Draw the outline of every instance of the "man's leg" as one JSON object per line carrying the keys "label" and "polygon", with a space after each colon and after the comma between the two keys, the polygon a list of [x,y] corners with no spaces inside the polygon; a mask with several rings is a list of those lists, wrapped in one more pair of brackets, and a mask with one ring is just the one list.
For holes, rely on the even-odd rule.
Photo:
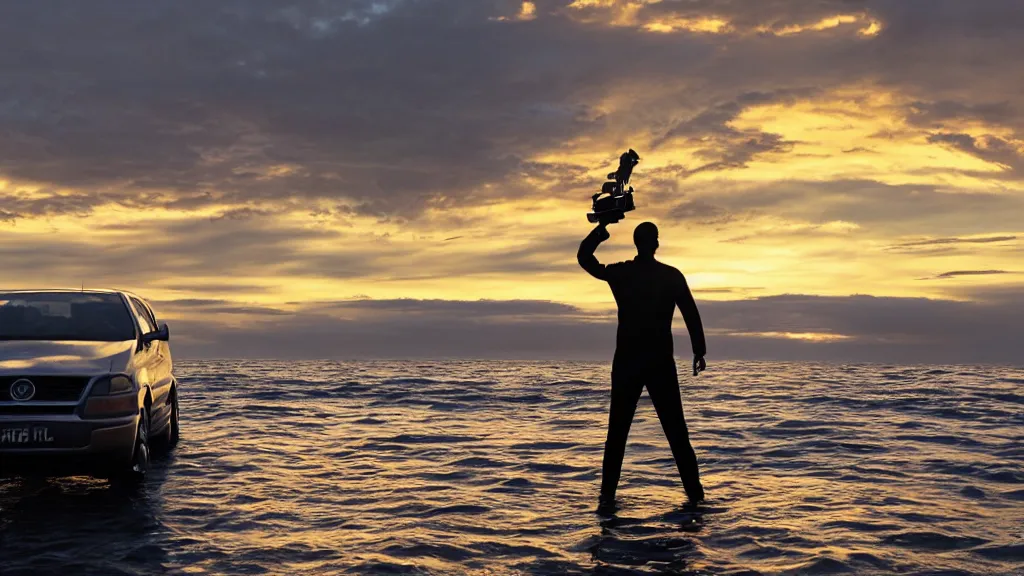
{"label": "man's leg", "polygon": [[667,369],[656,373],[647,385],[648,390],[669,443],[681,478],[690,501],[698,502],[705,497],[699,477],[698,465],[695,454],[690,442],[682,407],[677,374],[673,363],[670,373]]}
{"label": "man's leg", "polygon": [[637,378],[629,374],[612,372],[612,382],[611,403],[608,428],[603,461],[601,495],[602,501],[609,502],[614,500],[620,475],[628,434],[643,385]]}

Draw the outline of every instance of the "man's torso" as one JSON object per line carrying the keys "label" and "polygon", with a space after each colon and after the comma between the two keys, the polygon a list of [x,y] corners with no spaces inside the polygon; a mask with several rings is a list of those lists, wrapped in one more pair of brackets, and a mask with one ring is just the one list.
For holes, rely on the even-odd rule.
{"label": "man's torso", "polygon": [[672,322],[676,305],[676,294],[681,275],[677,269],[652,259],[636,259],[608,266],[608,281],[618,307],[618,320],[616,360],[628,358],[645,359],[671,358],[673,354]]}

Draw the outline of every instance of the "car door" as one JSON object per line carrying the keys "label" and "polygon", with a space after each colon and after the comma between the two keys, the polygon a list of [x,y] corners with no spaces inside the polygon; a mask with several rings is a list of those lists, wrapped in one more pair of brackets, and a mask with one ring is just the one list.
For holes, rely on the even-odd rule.
{"label": "car door", "polygon": [[[170,415],[170,410],[168,404],[168,396],[171,384],[169,369],[166,369],[164,359],[167,355],[160,345],[165,343],[158,341],[154,341],[141,346],[136,355],[136,376],[141,386],[148,386],[151,392],[152,400],[150,415],[152,432],[156,433],[162,430],[166,424]],[[129,300],[143,335],[157,331],[156,322],[148,308],[141,300],[131,295]]]}
{"label": "car door", "polygon": [[[161,386],[162,394],[169,393],[169,387],[174,383],[173,374],[173,362],[169,342],[165,341],[155,341],[154,344],[156,350],[158,361],[157,369],[158,379]],[[156,329],[160,328],[161,324],[149,303],[140,299],[139,301],[144,307],[144,309]]]}

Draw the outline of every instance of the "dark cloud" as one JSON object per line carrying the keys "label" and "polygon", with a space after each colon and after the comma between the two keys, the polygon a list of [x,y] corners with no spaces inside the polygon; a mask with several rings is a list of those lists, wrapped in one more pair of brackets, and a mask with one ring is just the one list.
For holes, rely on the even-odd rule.
{"label": "dark cloud", "polygon": [[719,206],[701,199],[691,199],[679,203],[668,212],[668,217],[674,220],[678,220],[707,225],[716,225],[725,224],[734,220],[736,217],[725,209]]}
{"label": "dark cloud", "polygon": [[183,292],[205,294],[212,293],[221,294],[256,293],[260,294],[273,292],[272,288],[265,286],[253,284],[237,283],[209,283],[187,282],[177,283],[173,281],[169,282],[165,282],[161,284],[163,289]]}
{"label": "dark cloud", "polygon": [[[1019,227],[1018,214],[1024,212],[1024,197],[1013,194],[970,192],[930,185],[891,185],[871,180],[837,179],[829,181],[782,180],[740,188],[724,188],[720,183],[694,184],[689,187],[693,198],[683,203],[684,208],[697,201],[713,205],[714,210],[740,220],[767,214],[810,225],[794,231],[773,232],[764,234],[785,235],[817,234],[830,232],[814,226],[834,222],[846,222],[883,229],[887,235],[900,236],[910,235],[925,236],[934,234],[936,221],[941,221],[944,233],[960,235],[988,234],[994,229],[1013,230]],[[704,206],[698,203],[693,211],[699,214]]]}
{"label": "dark cloud", "polygon": [[[22,271],[5,281],[31,285],[62,286],[118,286],[130,282],[142,291],[153,288],[223,296],[265,293],[272,289],[244,281],[249,277],[286,283],[306,278],[342,280],[373,277],[379,282],[425,279],[441,279],[499,274],[559,273],[579,269],[574,258],[580,242],[579,231],[561,229],[540,240],[523,239],[490,252],[472,249],[477,242],[494,242],[487,234],[467,235],[454,242],[424,239],[417,243],[395,242],[385,233],[364,232],[341,233],[329,228],[284,223],[243,210],[233,217],[93,223],[95,230],[116,236],[79,237],[72,242],[60,235],[20,235],[15,227],[0,227],[0,263],[5,269]],[[240,279],[237,283],[225,282],[226,276]]]}
{"label": "dark cloud", "polygon": [[943,237],[903,242],[886,247],[884,251],[902,254],[914,254],[920,256],[946,255],[955,253],[962,254],[972,254],[991,245],[996,248],[1003,249],[1011,242],[1016,240],[1018,236],[1000,236],[986,236],[975,238]]}
{"label": "dark cloud", "polygon": [[332,313],[354,311],[372,311],[376,313],[431,315],[440,315],[472,319],[477,318],[554,315],[561,316],[583,316],[582,310],[575,306],[556,302],[531,300],[494,300],[458,301],[438,299],[422,299],[404,298],[402,299],[354,299],[350,300],[306,303],[292,303],[306,310],[315,310],[321,313]]}
{"label": "dark cloud", "polygon": [[925,240],[906,242],[894,245],[892,248],[902,248],[923,246],[953,244],[977,244],[1000,243],[1016,240],[1017,236],[986,236],[978,238],[961,238],[953,237],[933,238]]}
{"label": "dark cloud", "polygon": [[1004,306],[1011,310],[1024,294],[1024,283],[1016,282],[1008,282],[999,285],[969,286],[960,286],[948,288],[948,293],[962,299],[983,303],[990,306]]}
{"label": "dark cloud", "polygon": [[245,305],[241,305],[234,301],[215,299],[192,299],[158,300],[150,301],[156,311],[186,311],[205,316],[212,314],[223,314],[253,316],[280,316],[291,315],[290,311],[272,307]]}
{"label": "dark cloud", "polygon": [[958,271],[951,271],[938,274],[935,278],[939,279],[952,278],[963,276],[979,276],[994,275],[1009,274],[1009,272],[1002,270],[962,270]]}
{"label": "dark cloud", "polygon": [[[178,340],[172,343],[180,357],[335,358],[406,357],[547,358],[610,359],[614,344],[615,316],[594,317],[572,306],[542,301],[497,302],[493,301],[451,302],[406,300],[372,301],[314,303],[290,314],[270,316],[253,315],[243,328],[184,320],[171,323]],[[709,359],[735,358],[950,363],[1020,363],[1018,344],[1024,336],[1024,301],[1019,290],[995,300],[970,302],[916,298],[836,297],[789,295],[730,301],[700,301],[699,307],[708,332]],[[681,319],[677,319],[676,353],[686,358],[689,346]],[[833,334],[845,338],[824,342],[804,341],[786,335]],[[375,314],[350,318],[336,313],[341,309],[370,308]]]}
{"label": "dark cloud", "polygon": [[798,99],[812,96],[816,91],[812,89],[784,89],[771,92],[749,92],[741,94],[734,101],[716,104],[690,118],[676,124],[653,142],[654,149],[670,143],[683,142],[696,148],[695,155],[706,163],[679,171],[681,176],[688,176],[702,172],[741,168],[761,154],[789,152],[796,142],[784,140],[781,135],[753,130],[740,130],[729,125],[746,108],[759,105],[781,103],[790,103]]}
{"label": "dark cloud", "polygon": [[[267,288],[218,282],[199,287],[166,278],[262,277],[396,280],[575,270],[576,232],[568,231],[480,256],[457,255],[457,247],[482,239],[474,231],[433,249],[398,249],[381,234],[369,250],[310,250],[353,238],[316,228],[318,219],[342,224],[353,215],[372,216],[400,228],[417,217],[418,232],[452,240],[446,229],[491,224],[461,210],[514,197],[559,194],[585,200],[629,139],[687,148],[695,162],[650,172],[643,199],[678,221],[724,225],[764,215],[807,224],[793,231],[746,236],[745,240],[792,241],[794,236],[831,234],[828,222],[850,222],[890,237],[934,237],[940,221],[942,239],[900,249],[965,250],[999,242],[941,240],[1018,230],[1024,201],[1019,194],[969,193],[948,186],[890,185],[868,180],[785,181],[737,186],[687,176],[745,166],[753,160],[791,153],[795,143],[774,132],[736,127],[736,120],[751,107],[814,100],[837,89],[858,90],[846,103],[873,111],[875,91],[896,93],[893,114],[906,116],[907,128],[879,131],[877,138],[931,136],[929,141],[1009,168],[997,178],[1021,180],[1024,166],[1018,143],[1024,133],[1024,75],[1014,73],[1024,52],[1024,16],[1019,0],[817,0],[616,2],[609,8],[570,9],[570,0],[537,0],[537,19],[513,23],[519,1],[313,0],[150,0],[58,1],[0,3],[0,180],[0,260],[8,282],[138,284],[184,291],[204,298],[166,302],[169,310],[230,317],[234,323],[204,325],[183,319],[185,350],[196,354],[322,356],[392,354],[589,354],[609,347],[611,329],[581,311],[555,304],[362,301],[274,307],[231,303]],[[957,359],[1008,358],[1020,323],[1019,301],[1007,294],[999,304],[891,299],[764,299],[705,305],[723,353],[776,356]],[[213,208],[217,216],[187,221],[91,222],[98,234],[119,234],[117,241],[11,234],[7,227],[21,219],[87,215],[104,203],[133,210]],[[725,33],[646,33],[635,28],[674,18],[719,17],[729,22]],[[529,160],[573,147],[609,148],[599,166]],[[850,338],[825,345],[760,335],[784,331],[841,332]],[[310,226],[287,226],[273,221],[278,212],[308,213]],[[806,27],[838,14],[854,15],[857,21],[818,31]],[[637,12],[635,27],[612,17],[628,5]],[[862,34],[873,20],[882,27],[876,36]]]}
{"label": "dark cloud", "polygon": [[[1018,101],[1024,81],[1010,73],[1024,46],[1017,2],[884,1],[756,2],[756,6],[721,0],[646,4],[641,18],[718,16],[729,20],[739,35],[641,33],[569,7],[567,0],[538,1],[536,20],[513,23],[493,20],[519,11],[520,2],[344,2],[245,0],[214,2],[157,0],[153,2],[9,2],[0,8],[0,172],[7,177],[78,190],[80,197],[55,192],[2,205],[7,217],[86,212],[103,201],[180,208],[222,204],[333,201],[364,214],[415,216],[424,206],[486,202],[501,193],[482,184],[507,184],[532,169],[526,158],[578,139],[602,139],[630,128],[651,136],[701,142],[699,171],[739,167],[760,154],[786,152],[791,144],[777,134],[731,129],[727,122],[747,107],[817,94],[852,83],[874,81],[916,97],[909,114],[924,126],[958,115],[1022,127]],[[853,14],[885,24],[881,33],[868,39],[857,34],[863,22],[829,32],[783,36],[749,32],[810,24],[837,14]],[[634,104],[608,108],[605,100],[632,97]],[[602,172],[605,166],[574,166],[576,173]],[[987,154],[1010,159],[1004,148]]]}
{"label": "dark cloud", "polygon": [[[39,11],[26,6],[5,6],[0,16],[6,75],[7,114],[0,116],[4,134],[0,170],[17,178],[109,191],[108,196],[125,196],[130,190],[155,190],[169,206],[181,198],[216,202],[307,197],[352,199],[369,212],[418,210],[428,198],[443,192],[469,194],[477,184],[496,180],[518,170],[526,154],[555,145],[599,122],[579,95],[603,82],[601,76],[563,77],[564,63],[586,47],[530,58],[522,29],[488,21],[483,10],[442,4],[398,3],[370,23],[351,17],[351,5],[298,2],[286,7],[270,2],[155,2],[144,7],[125,2],[108,2],[85,8],[73,3],[60,3]],[[558,25],[534,25],[534,33],[550,41]],[[509,59],[506,48],[515,46],[519,54]]]}
{"label": "dark cloud", "polygon": [[310,241],[332,241],[341,238],[337,232],[311,227],[289,227],[258,219],[220,219],[196,218],[188,220],[95,224],[97,230],[120,233],[119,239],[113,241],[103,238],[82,238],[73,243],[57,235],[33,235],[25,237],[0,231],[0,260],[6,268],[23,271],[15,280],[50,285],[61,282],[76,286],[83,280],[89,285],[122,285],[129,282],[142,287],[152,285],[160,287],[170,278],[222,278],[226,276],[323,275],[341,278],[368,275],[384,268],[377,255],[354,251],[322,257],[311,256],[306,244]]}
{"label": "dark cloud", "polygon": [[985,161],[997,163],[1010,170],[1017,172],[1024,171],[1024,151],[1013,144],[999,137],[988,135],[977,137],[962,133],[944,133],[931,135],[928,139],[929,142],[944,144],[961,151],[966,152]]}
{"label": "dark cloud", "polygon": [[18,189],[0,194],[0,201],[5,209],[4,213],[9,215],[11,220],[29,217],[45,217],[69,215],[86,216],[96,207],[113,200],[104,193],[70,192],[44,188],[30,193]]}
{"label": "dark cloud", "polygon": [[[953,363],[986,362],[1020,363],[1013,350],[1024,333],[1024,299],[1019,292],[999,302],[938,300],[919,298],[891,298],[866,296],[834,297],[791,295],[775,296],[741,301],[700,303],[707,325],[726,335],[723,346],[737,357],[787,357],[793,359],[827,358],[887,362],[920,362]],[[822,333],[846,336],[846,339],[829,342],[802,342],[776,338],[749,337],[745,340],[735,340],[739,334],[778,333]]]}
{"label": "dark cloud", "polygon": [[909,104],[906,108],[906,119],[912,124],[930,129],[943,129],[951,123],[959,123],[965,120],[976,120],[997,125],[1012,123],[1020,117],[1015,104],[1007,101],[972,104],[953,101],[919,101]]}
{"label": "dark cloud", "polygon": [[250,207],[238,208],[225,211],[218,215],[211,218],[213,221],[226,219],[233,220],[247,220],[252,218],[270,216],[276,213],[275,211],[255,209]]}

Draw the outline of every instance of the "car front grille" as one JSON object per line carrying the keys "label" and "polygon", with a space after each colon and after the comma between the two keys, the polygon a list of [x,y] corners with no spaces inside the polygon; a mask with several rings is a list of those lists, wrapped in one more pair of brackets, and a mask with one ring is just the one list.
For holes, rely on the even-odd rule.
{"label": "car front grille", "polygon": [[67,376],[2,376],[0,380],[0,402],[7,402],[12,401],[11,394],[11,385],[19,379],[28,379],[34,384],[36,391],[30,401],[37,402],[77,402],[90,379],[89,377]]}

